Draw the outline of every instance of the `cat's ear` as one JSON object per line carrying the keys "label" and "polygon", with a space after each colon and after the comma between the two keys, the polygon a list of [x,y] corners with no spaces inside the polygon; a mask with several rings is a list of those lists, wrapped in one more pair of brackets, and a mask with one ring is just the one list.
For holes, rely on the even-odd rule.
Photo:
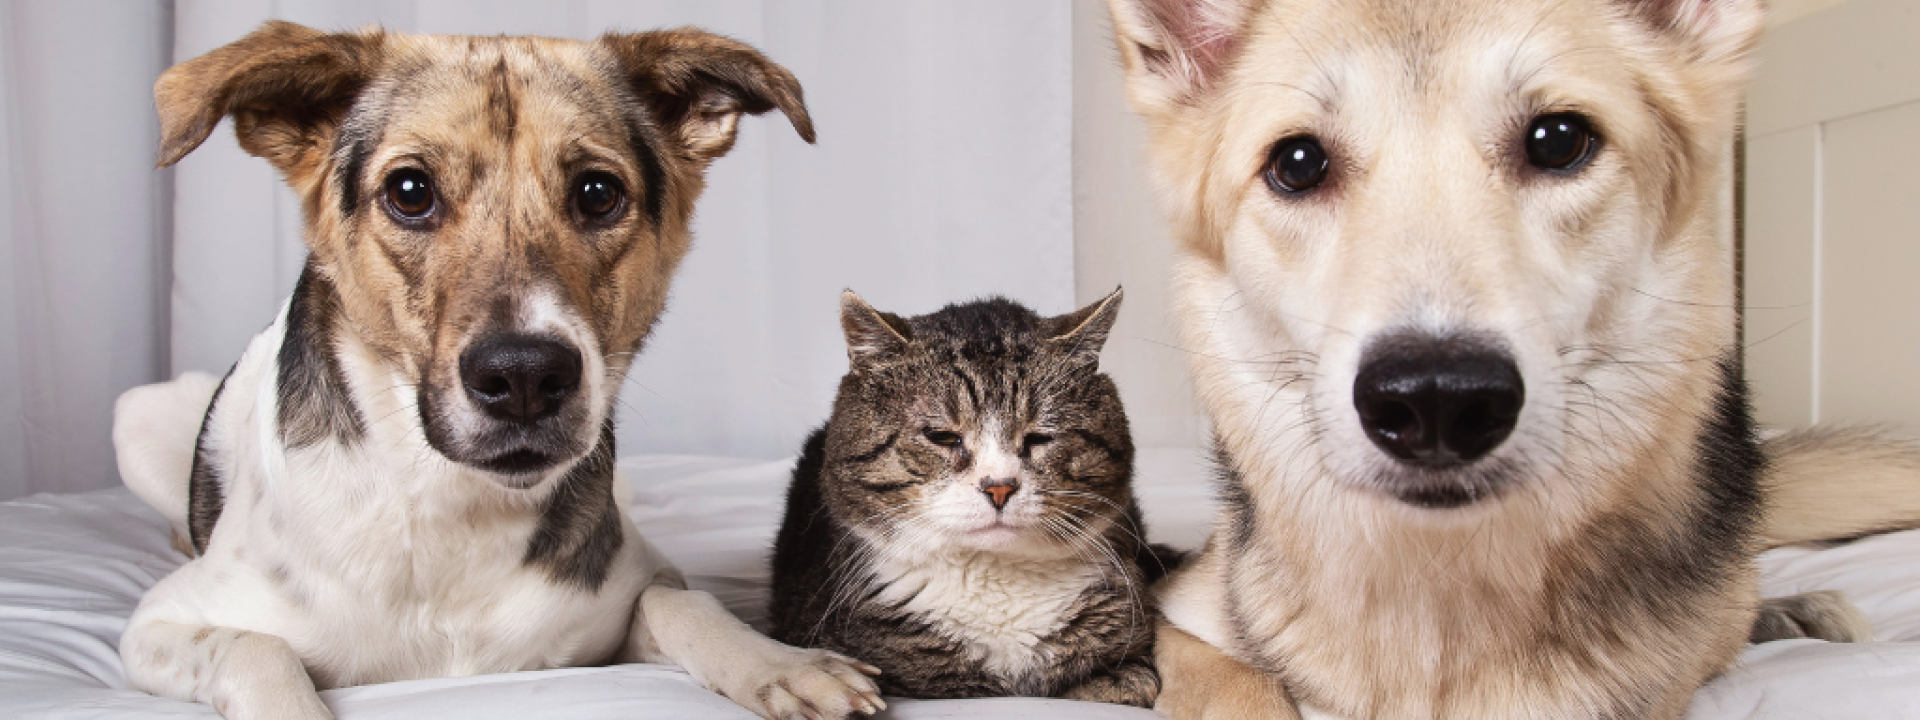
{"label": "cat's ear", "polygon": [[905,321],[897,315],[878,311],[851,290],[845,290],[841,297],[840,308],[841,324],[847,340],[850,365],[856,370],[867,366],[876,361],[897,356],[905,351],[911,334]]}
{"label": "cat's ear", "polygon": [[1123,295],[1123,288],[1116,287],[1114,291],[1104,298],[1078,310],[1049,320],[1053,335],[1047,342],[1072,355],[1088,357],[1095,362],[1117,318]]}

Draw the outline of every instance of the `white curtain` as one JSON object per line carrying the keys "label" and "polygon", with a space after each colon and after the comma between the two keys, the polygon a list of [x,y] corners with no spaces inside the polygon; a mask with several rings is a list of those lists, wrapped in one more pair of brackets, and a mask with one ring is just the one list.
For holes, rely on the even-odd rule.
{"label": "white curtain", "polygon": [[117,485],[107,433],[113,396],[124,388],[192,369],[220,374],[276,311],[303,263],[297,204],[266,163],[241,152],[226,127],[171,171],[152,170],[156,138],[150,84],[161,69],[236,39],[271,17],[334,30],[378,23],[396,31],[594,37],[607,30],[696,25],[755,44],[799,76],[819,132],[818,146],[807,146],[776,116],[747,121],[735,150],[715,164],[695,221],[695,246],[676,281],[672,301],[622,399],[620,452],[786,457],[825,415],[846,360],[836,318],[837,294],[849,286],[883,309],[912,314],[986,294],[1004,294],[1050,314],[1074,307],[1074,20],[1079,9],[1061,0],[691,0],[530,2],[295,0],[197,0],[100,3],[6,0],[0,53],[5,85],[4,229],[0,335],[0,500],[36,491],[89,489]]}
{"label": "white curtain", "polygon": [[124,388],[160,377],[168,368],[167,258],[169,253],[169,174],[153,170],[158,135],[150,98],[153,80],[170,61],[171,4],[154,0],[90,3],[61,0],[8,0],[0,3],[0,205],[0,500],[35,492],[97,488],[118,482],[108,438],[112,401]]}

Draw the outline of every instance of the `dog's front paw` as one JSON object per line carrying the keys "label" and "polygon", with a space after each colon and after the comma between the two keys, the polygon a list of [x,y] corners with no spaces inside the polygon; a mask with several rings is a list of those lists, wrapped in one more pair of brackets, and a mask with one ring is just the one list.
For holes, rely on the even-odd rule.
{"label": "dog's front paw", "polygon": [[1811,638],[1834,642],[1870,642],[1873,638],[1873,629],[1870,620],[1843,594],[1836,591],[1818,591],[1793,596],[1763,599],[1750,636],[1751,644],[1783,639]]}
{"label": "dog's front paw", "polygon": [[832,652],[778,645],[778,650],[768,652],[718,685],[717,691],[769,720],[839,720],[856,714],[873,715],[886,707],[877,686],[868,676],[880,674],[878,668]]}

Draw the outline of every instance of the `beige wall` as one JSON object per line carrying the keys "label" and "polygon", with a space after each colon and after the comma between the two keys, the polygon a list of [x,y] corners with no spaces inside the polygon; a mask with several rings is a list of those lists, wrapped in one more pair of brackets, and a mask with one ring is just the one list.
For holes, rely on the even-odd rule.
{"label": "beige wall", "polygon": [[1790,22],[1841,3],[1846,0],[1775,0],[1767,4],[1769,26],[1775,26]]}
{"label": "beige wall", "polygon": [[1145,126],[1126,106],[1121,68],[1104,0],[1073,0],[1073,81],[1074,267],[1076,299],[1082,304],[1098,299],[1120,284],[1127,291],[1121,315],[1103,357],[1103,367],[1119,386],[1137,444],[1144,447],[1200,447],[1205,443],[1206,429],[1194,405],[1184,352],[1180,350],[1170,313],[1169,276],[1174,248],[1149,186],[1145,156]]}
{"label": "beige wall", "polygon": [[1773,4],[1776,15],[1758,52],[1760,66],[1748,104],[1746,267],[1748,370],[1761,422],[1774,427],[1800,427],[1815,422],[1889,422],[1920,429],[1920,9],[1920,0],[1800,0]]}

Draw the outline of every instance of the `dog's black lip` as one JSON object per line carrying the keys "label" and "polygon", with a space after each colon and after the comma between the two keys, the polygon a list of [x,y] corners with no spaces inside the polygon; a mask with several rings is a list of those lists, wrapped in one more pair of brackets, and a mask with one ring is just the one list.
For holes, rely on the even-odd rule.
{"label": "dog's black lip", "polygon": [[1463,487],[1427,487],[1423,488],[1411,488],[1389,492],[1392,496],[1404,503],[1423,509],[1441,510],[1454,509],[1476,504],[1492,495],[1493,491],[1478,489],[1470,490]]}
{"label": "dog's black lip", "polygon": [[1498,497],[1518,479],[1511,464],[1495,463],[1468,467],[1455,467],[1444,470],[1425,469],[1409,472],[1382,473],[1371,478],[1366,487],[1414,508],[1437,511],[1453,510],[1483,504]]}
{"label": "dog's black lip", "polygon": [[504,475],[522,475],[534,473],[552,467],[558,459],[553,456],[530,449],[517,449],[472,463],[477,467],[486,471]]}

